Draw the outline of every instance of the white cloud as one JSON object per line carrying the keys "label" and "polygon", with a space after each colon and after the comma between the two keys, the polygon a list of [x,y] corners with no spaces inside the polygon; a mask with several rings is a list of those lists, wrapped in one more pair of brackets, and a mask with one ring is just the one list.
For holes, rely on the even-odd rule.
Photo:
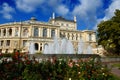
{"label": "white cloud", "polygon": [[[96,15],[96,11],[98,7],[99,8],[102,4],[101,0],[80,0],[80,3],[82,4],[80,4],[74,8],[73,13],[73,14],[78,15],[81,17],[89,17],[91,13],[92,15]],[[89,14],[89,13],[90,13],[90,14]]]}
{"label": "white cloud", "polygon": [[104,20],[104,21],[109,19],[113,17],[114,15],[114,13],[116,9],[120,9],[120,3],[119,5],[120,1],[120,0],[112,0],[112,2],[109,6],[105,11],[105,16],[102,18],[97,20],[97,22],[93,28],[95,31],[97,29],[97,25],[102,21]]}
{"label": "white cloud", "polygon": [[5,19],[12,19],[12,17],[11,13],[15,12],[14,11],[14,8],[13,8],[6,3],[3,3],[2,8],[2,10],[0,12],[3,16]]}
{"label": "white cloud", "polygon": [[96,21],[94,28],[93,26],[93,30],[97,30],[97,25],[104,19],[97,19],[97,23]]}
{"label": "white cloud", "polygon": [[36,10],[37,8],[37,7],[41,6],[41,4],[45,1],[43,0],[16,0],[16,7],[20,10],[21,10],[25,12],[31,12]]}
{"label": "white cloud", "polygon": [[104,16],[103,20],[107,20],[113,17],[114,15],[114,13],[116,9],[120,9],[120,0],[112,0],[112,2],[109,7],[105,10],[105,18]]}
{"label": "white cloud", "polygon": [[21,10],[22,11],[29,13],[40,9],[43,11],[50,11],[50,9],[61,15],[66,15],[69,11],[69,10],[63,3],[62,5],[62,0],[47,0],[49,1],[45,0],[15,0],[16,5],[17,9]]}
{"label": "white cloud", "polygon": [[78,16],[80,20],[85,21],[83,22],[87,25],[84,26],[88,27],[92,27],[97,21],[97,11],[101,6],[102,8],[102,0],[79,0],[80,2],[80,4],[75,7],[72,13],[74,13],[72,14]]}
{"label": "white cloud", "polygon": [[49,6],[54,8],[60,4],[62,2],[59,0],[48,0],[50,1],[46,1],[46,2]]}
{"label": "white cloud", "polygon": [[60,5],[55,9],[56,13],[57,13],[61,15],[66,15],[69,11],[69,9],[64,5]]}

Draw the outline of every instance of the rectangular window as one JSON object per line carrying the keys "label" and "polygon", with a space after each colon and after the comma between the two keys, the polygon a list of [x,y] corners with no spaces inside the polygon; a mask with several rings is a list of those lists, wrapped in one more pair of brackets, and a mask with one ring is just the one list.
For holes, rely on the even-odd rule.
{"label": "rectangular window", "polygon": [[53,28],[51,31],[51,36],[52,38],[55,37],[55,30]]}
{"label": "rectangular window", "polygon": [[6,46],[10,46],[10,40],[7,40],[6,45]]}
{"label": "rectangular window", "polygon": [[89,34],[89,41],[92,41],[92,34]]}
{"label": "rectangular window", "polygon": [[23,28],[23,36],[28,36],[29,33],[27,28]]}
{"label": "rectangular window", "polygon": [[38,37],[39,31],[37,27],[35,27],[34,30],[34,36],[37,37]]}
{"label": "rectangular window", "polygon": [[3,46],[3,40],[2,40],[0,45]]}
{"label": "rectangular window", "polygon": [[27,40],[23,40],[23,46],[26,46],[27,44]]}
{"label": "rectangular window", "polygon": [[47,28],[43,28],[43,37],[47,37]]}

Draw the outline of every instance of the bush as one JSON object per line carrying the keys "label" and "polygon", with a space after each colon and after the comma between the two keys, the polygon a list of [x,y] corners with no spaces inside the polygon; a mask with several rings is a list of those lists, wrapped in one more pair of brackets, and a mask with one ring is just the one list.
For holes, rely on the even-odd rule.
{"label": "bush", "polygon": [[33,59],[29,59],[28,55],[24,54],[25,55],[21,55],[17,53],[15,53],[14,55],[13,53],[12,61],[8,61],[7,59],[4,59],[0,61],[0,80],[70,80],[68,79],[75,80],[106,80],[111,79],[112,75],[107,68],[108,67],[103,66],[101,62],[96,60],[95,58],[89,58],[85,59],[85,58],[76,60],[68,58],[68,59],[61,58],[57,59],[56,57],[51,58],[47,60],[43,60],[40,62],[36,61],[34,56]]}

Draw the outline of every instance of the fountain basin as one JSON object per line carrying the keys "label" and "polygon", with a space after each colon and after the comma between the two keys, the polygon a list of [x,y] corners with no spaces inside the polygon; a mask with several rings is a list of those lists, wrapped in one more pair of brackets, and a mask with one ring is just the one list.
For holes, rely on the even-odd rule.
{"label": "fountain basin", "polygon": [[40,59],[38,58],[44,59],[53,58],[51,57],[61,58],[65,58],[65,59],[69,58],[74,59],[87,58],[93,57],[96,58],[100,58],[100,56],[96,54],[29,54],[30,58],[34,57]]}

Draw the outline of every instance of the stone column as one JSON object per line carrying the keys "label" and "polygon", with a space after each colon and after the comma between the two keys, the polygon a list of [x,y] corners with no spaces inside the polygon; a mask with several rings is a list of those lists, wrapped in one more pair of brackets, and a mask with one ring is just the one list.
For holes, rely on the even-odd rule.
{"label": "stone column", "polygon": [[39,34],[38,32],[39,37],[41,37],[40,31],[41,33],[41,28],[38,28],[38,30]]}
{"label": "stone column", "polygon": [[19,30],[18,35],[20,38],[20,34],[21,26],[19,26]]}
{"label": "stone column", "polygon": [[80,34],[81,36],[80,32],[77,37],[78,37],[77,40],[80,41]]}
{"label": "stone column", "polygon": [[30,26],[29,31],[29,35],[31,38],[32,34],[32,26]]}
{"label": "stone column", "polygon": [[40,37],[43,37],[43,28],[38,29],[41,31],[39,31]]}
{"label": "stone column", "polygon": [[60,31],[61,30],[57,29],[57,37],[60,38]]}
{"label": "stone column", "polygon": [[47,35],[48,39],[50,36],[49,32],[50,34],[49,29],[49,28],[47,28]]}
{"label": "stone column", "polygon": [[57,33],[58,35],[57,30],[58,29],[55,29],[55,36],[58,37]]}
{"label": "stone column", "polygon": [[[58,39],[60,37],[59,34],[60,34],[58,28],[57,30],[56,28],[55,33]],[[67,36],[67,35],[66,34],[66,36]]]}
{"label": "stone column", "polygon": [[9,37],[9,30],[10,29],[6,28],[6,37]]}
{"label": "stone column", "polygon": [[6,40],[4,40],[4,44],[3,42],[4,47],[6,47]]}
{"label": "stone column", "polygon": [[65,36],[68,40],[68,35],[66,34],[69,34],[65,32]]}
{"label": "stone column", "polygon": [[34,32],[34,27],[32,25],[31,30],[31,36],[33,36]]}
{"label": "stone column", "polygon": [[51,39],[51,27],[49,30],[49,36]]}
{"label": "stone column", "polygon": [[44,49],[44,44],[46,43],[42,43],[42,53]]}
{"label": "stone column", "polygon": [[12,37],[16,36],[15,35],[15,28],[12,28]]}

